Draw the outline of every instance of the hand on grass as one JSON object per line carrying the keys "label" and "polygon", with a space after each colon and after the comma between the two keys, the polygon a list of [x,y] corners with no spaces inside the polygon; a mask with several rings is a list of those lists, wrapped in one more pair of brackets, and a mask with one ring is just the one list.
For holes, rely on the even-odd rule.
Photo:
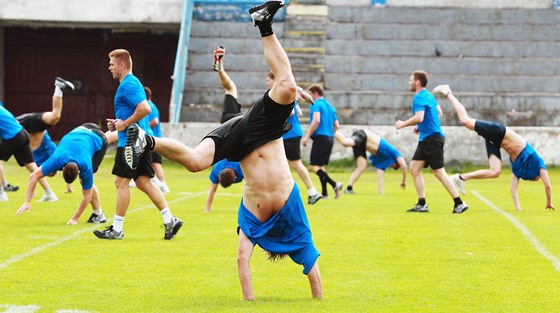
{"label": "hand on grass", "polygon": [[31,208],[30,204],[28,204],[24,203],[16,212],[16,215],[20,215],[24,212],[27,211],[29,214],[30,210],[30,206]]}

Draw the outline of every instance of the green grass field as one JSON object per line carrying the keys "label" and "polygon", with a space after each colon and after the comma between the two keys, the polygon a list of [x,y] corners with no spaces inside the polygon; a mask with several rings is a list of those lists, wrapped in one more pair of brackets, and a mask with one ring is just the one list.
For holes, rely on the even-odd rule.
{"label": "green grass field", "polygon": [[[89,207],[76,226],[66,226],[82,195],[78,183],[73,194],[63,194],[64,184],[60,174],[48,180],[60,199],[54,203],[32,203],[31,213],[15,217],[15,212],[24,200],[27,173],[12,160],[5,165],[9,181],[20,186],[20,191],[9,193],[10,202],[0,202],[0,235],[3,240],[0,250],[0,312],[345,312],[559,312],[560,306],[560,241],[559,212],[546,212],[543,183],[521,182],[520,190],[523,212],[514,212],[509,190],[510,169],[505,169],[499,179],[468,182],[466,199],[471,208],[463,214],[452,215],[452,199],[429,171],[424,173],[430,214],[405,213],[417,200],[410,176],[406,192],[399,188],[399,172],[387,171],[384,196],[377,195],[376,174],[368,170],[355,186],[356,195],[344,195],[339,199],[320,200],[315,206],[306,206],[316,246],[322,254],[319,261],[323,284],[324,300],[312,300],[308,282],[300,266],[287,259],[274,263],[267,261],[264,253],[257,247],[251,261],[256,302],[243,302],[236,269],[237,234],[237,210],[242,190],[241,183],[218,191],[211,214],[203,214],[209,171],[193,174],[173,164],[165,163],[166,177],[172,191],[167,196],[172,212],[186,223],[173,241],[164,241],[161,215],[145,195],[134,188],[125,224],[125,239],[121,241],[105,241],[96,238],[91,231],[102,227],[85,223],[90,214]],[[95,183],[100,189],[103,209],[111,221],[114,213],[115,193],[111,171],[113,159],[108,157],[97,174]],[[559,200],[560,169],[553,169],[550,174],[554,189],[554,199]],[[346,184],[350,171],[336,171],[332,176]]]}

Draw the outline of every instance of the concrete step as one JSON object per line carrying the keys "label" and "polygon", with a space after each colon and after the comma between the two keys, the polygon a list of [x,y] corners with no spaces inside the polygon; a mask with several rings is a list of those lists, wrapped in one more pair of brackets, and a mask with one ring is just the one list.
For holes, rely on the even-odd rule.
{"label": "concrete step", "polygon": [[[251,38],[260,39],[259,32],[257,28],[250,22],[222,21],[212,21],[210,22],[206,21],[194,20],[191,27],[191,39],[196,37],[209,38],[244,38],[242,39]],[[284,22],[276,22],[274,25],[274,32],[279,38],[283,37]]]}
{"label": "concrete step", "polygon": [[541,24],[464,24],[436,25],[427,23],[417,24],[401,24],[395,23],[391,24],[381,23],[366,22],[364,23],[333,23],[328,25],[327,30],[329,39],[345,39],[352,38],[352,40],[360,39],[375,40],[439,40],[443,41],[454,40],[460,40],[469,42],[476,41],[502,41],[525,42],[552,41],[560,41],[560,32],[557,25]]}
{"label": "concrete step", "polygon": [[375,74],[397,73],[409,75],[413,69],[423,69],[433,76],[440,74],[456,74],[460,73],[464,75],[470,74],[499,75],[530,76],[556,76],[560,71],[560,58],[473,58],[465,57],[461,58],[453,57],[441,57],[433,56],[421,58],[404,56],[399,57],[395,56],[363,56],[358,55],[351,58],[345,55],[326,55],[322,61],[329,72],[340,73],[348,72],[352,73],[376,75]]}
{"label": "concrete step", "polygon": [[494,41],[476,42],[430,40],[416,41],[360,40],[350,40],[334,39],[325,42],[326,53],[331,54],[381,56],[407,56],[428,57],[432,56],[459,57],[515,58],[557,58],[560,50],[560,42],[534,42],[530,44],[523,42]]}
{"label": "concrete step", "polygon": [[522,9],[487,9],[465,8],[433,8],[395,7],[377,8],[372,6],[367,7],[336,6],[338,7],[330,7],[328,11],[328,17],[330,21],[338,23],[369,23],[373,22],[380,23],[423,24],[432,24],[436,25],[447,24],[511,24],[520,25],[529,24],[552,25],[560,25],[560,14],[556,11],[552,9],[548,10],[534,9],[530,10]]}
{"label": "concrete step", "polygon": [[[429,86],[434,87],[439,84],[449,84],[461,90],[471,92],[490,92],[498,94],[502,94],[522,92],[526,92],[548,94],[560,94],[560,76],[513,76],[491,75],[472,75],[459,73],[457,74],[445,74],[431,75],[430,78]],[[372,75],[373,74],[338,73],[329,71],[327,67],[325,74],[325,87],[329,89],[340,90],[359,90],[398,91],[408,88],[408,81],[410,74],[404,74],[389,73]],[[414,69],[409,69],[411,73]]]}
{"label": "concrete step", "polygon": [[327,36],[327,31],[323,30],[291,30],[289,31],[285,31],[284,34],[284,39],[289,39],[293,38],[300,39],[300,38],[307,39],[325,39]]}

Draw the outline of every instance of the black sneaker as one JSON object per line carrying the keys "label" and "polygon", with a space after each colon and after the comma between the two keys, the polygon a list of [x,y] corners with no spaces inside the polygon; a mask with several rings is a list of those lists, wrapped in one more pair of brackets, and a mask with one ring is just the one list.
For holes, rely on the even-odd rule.
{"label": "black sneaker", "polygon": [[173,239],[184,223],[178,218],[177,217],[173,217],[173,219],[170,223],[164,224],[165,230],[164,239],[169,240]]}
{"label": "black sneaker", "polygon": [[132,123],[127,129],[126,134],[127,137],[125,146],[123,150],[124,155],[124,159],[127,164],[132,170],[136,169],[141,155],[144,151],[147,143],[146,140],[146,133],[136,123]]}
{"label": "black sneaker", "polygon": [[92,223],[97,224],[106,223],[106,221],[107,221],[103,212],[102,211],[101,215],[98,215],[94,213],[93,212],[87,221],[87,223]]}
{"label": "black sneaker", "polygon": [[317,193],[313,196],[309,196],[308,200],[308,204],[312,205],[319,201],[319,200],[323,198],[323,196],[319,193]]}
{"label": "black sneaker", "polygon": [[422,205],[418,204],[417,203],[414,207],[406,211],[409,212],[429,213],[429,209],[427,204]]}
{"label": "black sneaker", "polygon": [[59,87],[59,88],[63,90],[68,89],[74,90],[75,88],[74,84],[71,82],[64,79],[60,77],[57,77],[56,76],[54,85]]}
{"label": "black sneaker", "polygon": [[114,230],[113,229],[113,224],[106,228],[106,229],[101,231],[99,230],[95,230],[93,231],[94,235],[101,239],[116,239],[120,240],[124,239],[124,235],[123,231],[118,232]]}
{"label": "black sneaker", "polygon": [[460,214],[466,211],[469,207],[466,202],[462,202],[461,204],[455,205],[452,213],[455,214]]}
{"label": "black sneaker", "polygon": [[8,192],[14,192],[19,190],[19,186],[15,186],[9,183],[7,183],[7,184],[4,188],[5,191]]}
{"label": "black sneaker", "polygon": [[268,1],[260,5],[253,7],[249,9],[249,13],[253,21],[255,26],[260,23],[269,23],[271,24],[274,20],[274,16],[278,10],[284,6],[284,1]]}

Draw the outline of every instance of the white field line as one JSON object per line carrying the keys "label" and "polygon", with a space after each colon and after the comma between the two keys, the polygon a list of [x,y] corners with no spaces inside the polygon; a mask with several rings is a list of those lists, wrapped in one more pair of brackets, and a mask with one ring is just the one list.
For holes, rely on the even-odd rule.
{"label": "white field line", "polygon": [[539,253],[552,263],[556,271],[560,272],[560,260],[546,249],[546,248],[531,232],[531,231],[512,215],[504,211],[495,205],[476,191],[472,190],[471,192],[480,200],[496,212],[502,215],[512,223],[523,235],[533,246]]}
{"label": "white field line", "polygon": [[[79,230],[67,236],[51,242],[46,243],[32,249],[27,252],[14,256],[7,260],[0,263],[0,270],[3,269],[12,264],[20,261],[26,258],[37,254],[47,249],[61,244],[69,240],[71,240],[86,232],[90,232],[99,227],[98,223],[94,226],[90,227]],[[170,203],[169,204],[182,201],[191,198],[199,196],[207,193],[207,191],[190,194],[167,202]],[[137,208],[128,212],[128,214],[138,212],[155,206],[151,204],[141,207]]]}

